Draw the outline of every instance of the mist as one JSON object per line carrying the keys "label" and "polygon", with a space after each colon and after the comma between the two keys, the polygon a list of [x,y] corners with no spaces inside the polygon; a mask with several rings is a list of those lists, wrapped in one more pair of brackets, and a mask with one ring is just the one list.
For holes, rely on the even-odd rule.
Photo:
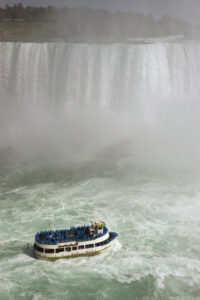
{"label": "mist", "polygon": [[[123,2],[119,0],[110,0],[106,1],[102,0],[101,1],[95,0],[57,0],[56,2],[53,0],[20,0],[21,3],[26,6],[48,6],[48,5],[60,7],[66,6],[71,7],[82,7],[84,6],[95,9],[101,9],[108,10],[112,12],[133,12],[137,13],[144,14],[152,13],[155,18],[158,19],[165,15],[169,15],[173,17],[196,23],[199,23],[199,16],[200,4],[198,0],[193,0],[189,1],[185,0],[167,0],[169,1],[161,0],[142,0],[138,1],[134,0],[124,0]],[[5,7],[7,5],[13,5],[20,2],[16,0],[2,0],[0,4],[1,7]]]}
{"label": "mist", "polygon": [[[58,44],[20,44],[16,46],[11,43],[3,45],[5,53],[1,58],[1,81],[3,85],[1,91],[0,134],[0,144],[2,151],[7,147],[13,147],[12,161],[36,161],[49,164],[56,161],[65,162],[80,162],[94,160],[114,160],[119,161],[128,160],[134,165],[155,168],[179,168],[198,169],[200,144],[199,135],[200,124],[199,117],[200,110],[199,103],[199,44],[164,43],[156,42],[152,44],[136,45],[111,44],[105,45],[81,44],[69,45],[64,43]],[[18,54],[14,64],[12,62],[17,48]],[[52,52],[57,54],[52,60]]]}
{"label": "mist", "polygon": [[90,159],[101,150],[114,144],[128,137],[127,132],[128,128],[126,119],[123,123],[123,116],[118,115],[110,111],[103,114],[99,113],[97,109],[89,108],[69,114],[62,111],[57,111],[57,116],[52,112],[47,112],[41,108],[35,107],[28,108],[24,107],[14,111],[7,110],[7,115],[3,113],[6,120],[1,128],[5,128],[1,132],[1,147],[2,149],[8,146],[12,146],[22,158],[27,159],[41,159],[49,161],[54,160],[71,161],[78,160]]}
{"label": "mist", "polygon": [[172,13],[168,14],[167,6],[164,15],[157,16],[155,13],[159,6],[152,6],[154,10],[149,10],[147,3],[140,7],[142,12],[138,12],[138,9],[125,11],[121,10],[119,12],[102,9],[95,9],[91,6],[85,7],[58,7],[54,6],[42,7],[34,7],[32,8],[18,4],[12,7],[0,8],[0,20],[1,24],[0,33],[0,39],[6,41],[24,41],[22,42],[38,41],[42,42],[57,41],[80,42],[85,43],[91,42],[95,43],[122,42],[126,42],[130,43],[134,40],[138,42],[144,39],[150,38],[167,37],[173,38],[178,36],[183,39],[200,39],[200,24],[193,19],[189,20],[183,16],[175,17]]}

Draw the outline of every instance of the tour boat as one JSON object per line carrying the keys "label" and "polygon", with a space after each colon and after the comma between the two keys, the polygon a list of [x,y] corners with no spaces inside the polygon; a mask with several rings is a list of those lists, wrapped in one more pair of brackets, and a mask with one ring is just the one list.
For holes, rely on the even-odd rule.
{"label": "tour boat", "polygon": [[35,257],[41,259],[48,259],[48,260],[61,258],[65,258],[79,256],[95,255],[103,251],[112,245],[113,242],[118,235],[116,232],[109,232],[107,227],[105,223],[101,221],[102,222],[92,222],[90,226],[85,226],[71,227],[71,229],[42,231],[37,233],[35,236],[35,242],[33,246],[33,249]]}

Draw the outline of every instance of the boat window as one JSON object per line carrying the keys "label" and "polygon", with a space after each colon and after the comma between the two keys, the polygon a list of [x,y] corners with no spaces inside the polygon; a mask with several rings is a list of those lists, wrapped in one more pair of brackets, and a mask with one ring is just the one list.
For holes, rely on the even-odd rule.
{"label": "boat window", "polygon": [[37,251],[41,252],[45,251],[43,250],[45,249],[38,246],[37,247]]}
{"label": "boat window", "polygon": [[96,247],[101,246],[101,243],[96,243],[95,245]]}
{"label": "boat window", "polygon": [[64,248],[58,248],[57,250],[56,248],[56,253],[64,252]]}
{"label": "boat window", "polygon": [[94,244],[90,244],[85,246],[87,247],[85,248],[93,248],[94,246]]}
{"label": "boat window", "polygon": [[67,247],[66,249],[65,247],[65,251],[71,252],[69,251],[71,251],[71,247]]}
{"label": "boat window", "polygon": [[54,249],[45,249],[45,253],[54,253]]}
{"label": "boat window", "polygon": [[79,246],[78,249],[84,249],[84,244],[83,246]]}
{"label": "boat window", "polygon": [[72,247],[72,250],[77,250],[77,249],[76,245],[75,247]]}

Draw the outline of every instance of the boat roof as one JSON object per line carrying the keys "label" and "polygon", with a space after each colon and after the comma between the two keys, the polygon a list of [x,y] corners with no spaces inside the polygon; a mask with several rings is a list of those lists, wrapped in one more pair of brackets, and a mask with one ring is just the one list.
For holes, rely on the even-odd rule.
{"label": "boat roof", "polygon": [[93,226],[102,227],[106,226],[106,223],[102,221],[93,221],[91,222]]}

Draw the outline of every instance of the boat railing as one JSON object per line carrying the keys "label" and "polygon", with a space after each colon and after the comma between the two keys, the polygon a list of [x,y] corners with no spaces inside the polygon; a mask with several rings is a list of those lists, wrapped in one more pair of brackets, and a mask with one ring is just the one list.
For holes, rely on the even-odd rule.
{"label": "boat railing", "polygon": [[97,247],[106,245],[108,244],[118,236],[118,234],[114,232],[110,232],[109,237],[105,240],[98,243],[93,243],[85,245],[81,245],[77,246],[71,245],[71,246],[69,245],[65,247],[61,247],[54,249],[44,248],[39,246],[35,244],[34,245],[35,250],[41,252],[51,254],[59,253],[64,252],[68,252],[80,250],[89,249]]}

